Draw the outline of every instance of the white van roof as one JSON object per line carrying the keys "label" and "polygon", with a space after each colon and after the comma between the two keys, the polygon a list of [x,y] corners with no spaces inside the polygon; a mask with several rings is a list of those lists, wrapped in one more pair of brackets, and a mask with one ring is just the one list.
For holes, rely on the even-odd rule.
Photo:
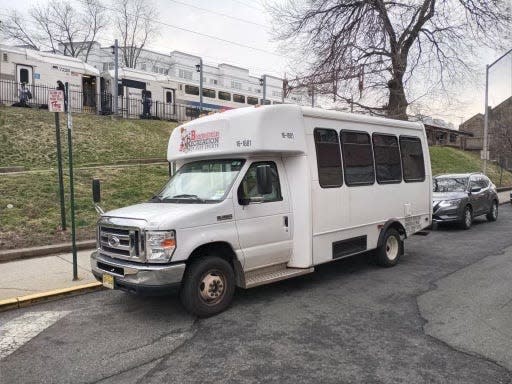
{"label": "white van roof", "polygon": [[267,106],[240,108],[210,115],[188,122],[174,129],[169,140],[167,156],[168,161],[205,157],[206,156],[243,155],[263,153],[278,153],[291,155],[306,153],[306,146],[304,121],[303,117],[309,117],[342,121],[347,121],[418,130],[424,130],[422,123],[408,122],[339,112],[288,104]]}

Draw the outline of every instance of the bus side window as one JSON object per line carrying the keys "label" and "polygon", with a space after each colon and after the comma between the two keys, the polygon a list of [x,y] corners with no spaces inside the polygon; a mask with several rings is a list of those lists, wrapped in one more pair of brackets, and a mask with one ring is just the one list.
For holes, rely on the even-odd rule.
{"label": "bus side window", "polygon": [[348,186],[366,185],[374,184],[375,180],[374,164],[372,151],[372,147],[369,134],[365,132],[347,131],[341,131],[341,139],[344,168],[345,181]]}
{"label": "bus side window", "polygon": [[400,148],[404,181],[409,182],[421,182],[425,180],[425,173],[424,160],[421,142],[419,138],[414,137],[400,136]]}
{"label": "bus side window", "polygon": [[332,129],[315,128],[314,132],[314,136],[316,151],[319,183],[322,188],[334,188],[342,186],[343,180],[340,146],[337,132]]}
{"label": "bus side window", "polygon": [[400,183],[402,180],[402,172],[400,155],[397,137],[393,135],[374,133],[372,138],[376,169],[376,177],[378,183]]}

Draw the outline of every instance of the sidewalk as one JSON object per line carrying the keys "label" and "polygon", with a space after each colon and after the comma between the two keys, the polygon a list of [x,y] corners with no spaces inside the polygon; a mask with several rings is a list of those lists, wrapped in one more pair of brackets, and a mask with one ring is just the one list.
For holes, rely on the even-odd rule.
{"label": "sidewalk", "polygon": [[72,281],[73,276],[72,253],[66,253],[23,260],[4,263],[0,263],[0,300],[41,293],[64,288],[71,288],[97,282],[90,271],[90,264],[89,257],[92,250],[88,250],[78,252],[78,281]]}

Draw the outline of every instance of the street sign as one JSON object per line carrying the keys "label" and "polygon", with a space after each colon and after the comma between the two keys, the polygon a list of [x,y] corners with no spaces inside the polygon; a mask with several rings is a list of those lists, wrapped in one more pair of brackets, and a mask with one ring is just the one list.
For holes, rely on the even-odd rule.
{"label": "street sign", "polygon": [[60,90],[49,90],[48,99],[48,106],[49,112],[63,112],[65,111],[64,104],[64,92]]}

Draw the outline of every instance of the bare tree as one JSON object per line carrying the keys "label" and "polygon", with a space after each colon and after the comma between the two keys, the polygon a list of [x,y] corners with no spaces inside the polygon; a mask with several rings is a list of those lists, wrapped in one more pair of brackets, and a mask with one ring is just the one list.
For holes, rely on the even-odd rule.
{"label": "bare tree", "polygon": [[34,49],[40,49],[41,45],[36,31],[32,29],[23,16],[17,10],[12,10],[9,14],[0,24],[0,30],[5,36],[6,40],[10,40],[22,45],[31,47]]}
{"label": "bare tree", "polygon": [[123,56],[124,65],[130,68],[135,68],[142,49],[145,47],[149,40],[157,35],[157,30],[154,22],[157,18],[157,11],[149,0],[117,0],[115,15],[116,32],[120,35],[121,44],[120,48]]}
{"label": "bare tree", "polygon": [[304,73],[296,78],[295,85],[314,86],[317,93],[328,94],[363,109],[401,119],[407,119],[407,107],[418,98],[433,91],[446,90],[450,84],[459,83],[470,74],[475,51],[482,46],[499,47],[512,26],[510,14],[503,12],[506,0],[410,0],[398,1],[376,0],[290,0],[283,4],[269,6],[271,12],[278,22],[276,32],[277,38],[302,53],[301,62],[306,63]]}
{"label": "bare tree", "polygon": [[62,51],[63,54],[76,57],[83,55],[86,61],[94,41],[101,29],[105,28],[108,20],[106,12],[98,0],[84,0],[81,7],[77,9],[68,1],[53,0],[43,5],[36,5],[29,9],[28,15],[24,17],[13,10],[1,26],[8,40],[30,46],[36,49],[48,49],[55,53]]}

